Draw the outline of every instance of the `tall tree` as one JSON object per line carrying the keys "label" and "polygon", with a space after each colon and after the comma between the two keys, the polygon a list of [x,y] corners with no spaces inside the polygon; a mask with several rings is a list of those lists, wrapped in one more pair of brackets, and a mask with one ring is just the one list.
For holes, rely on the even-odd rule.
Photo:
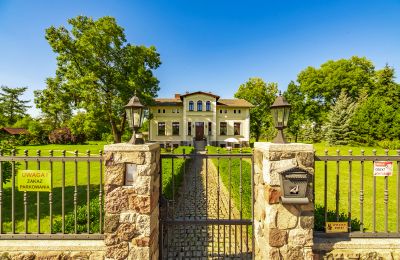
{"label": "tall tree", "polygon": [[234,96],[238,98],[244,99],[255,106],[250,110],[250,130],[252,137],[254,137],[256,141],[258,141],[262,133],[267,131],[268,127],[272,126],[272,118],[270,112],[270,107],[274,101],[277,93],[277,83],[268,83],[264,82],[261,78],[250,78],[247,82],[239,86],[238,90]]}
{"label": "tall tree", "polygon": [[5,86],[1,86],[0,99],[0,108],[1,112],[4,122],[7,126],[11,126],[20,119],[24,117],[28,108],[31,107],[26,105],[30,101],[20,99],[21,95],[27,90],[27,87],[12,88]]}
{"label": "tall tree", "polygon": [[330,145],[347,145],[351,139],[354,132],[351,126],[351,122],[356,106],[356,102],[352,102],[351,98],[347,96],[346,91],[342,89],[342,91],[335,103],[332,107],[328,115],[327,129],[326,138]]}
{"label": "tall tree", "polygon": [[317,116],[311,120],[316,123],[321,125],[324,120],[325,121],[328,112],[339,96],[342,90],[345,90],[349,97],[354,101],[357,99],[361,91],[366,90],[368,94],[371,94],[375,87],[375,72],[373,63],[367,59],[354,56],[349,59],[330,60],[320,66],[319,68],[309,67],[299,73],[297,79],[301,91],[304,95],[307,107],[312,106],[314,110],[320,111],[313,116]]}
{"label": "tall tree", "polygon": [[152,71],[161,64],[159,55],[154,47],[137,46],[127,43],[123,28],[119,26],[114,18],[106,16],[97,20],[84,16],[80,16],[67,20],[72,28],[69,30],[62,26],[57,28],[53,26],[46,30],[46,38],[53,50],[57,55],[57,68],[55,77],[47,80],[47,89],[35,93],[37,106],[50,114],[57,115],[57,105],[66,108],[64,115],[68,115],[68,109],[82,109],[93,114],[100,114],[109,122],[114,138],[114,142],[120,142],[126,123],[126,118],[124,106],[135,91],[144,103],[149,103],[159,90],[158,82]]}

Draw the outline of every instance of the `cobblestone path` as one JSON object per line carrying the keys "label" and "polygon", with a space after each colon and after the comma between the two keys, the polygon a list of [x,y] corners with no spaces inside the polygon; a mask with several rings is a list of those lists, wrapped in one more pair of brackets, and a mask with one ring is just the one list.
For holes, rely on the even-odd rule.
{"label": "cobblestone path", "polygon": [[[172,225],[168,227],[168,234],[166,238],[166,250],[164,253],[164,258],[169,259],[251,259],[251,254],[245,252],[250,251],[251,243],[251,239],[247,237],[248,231],[245,226],[230,225],[196,225],[185,224],[181,225]],[[240,219],[239,212],[234,206],[232,200],[229,208],[229,192],[223,184],[218,176],[217,171],[211,160],[197,158],[192,161],[191,168],[186,174],[180,192],[179,198],[172,213],[177,220],[236,219]]]}

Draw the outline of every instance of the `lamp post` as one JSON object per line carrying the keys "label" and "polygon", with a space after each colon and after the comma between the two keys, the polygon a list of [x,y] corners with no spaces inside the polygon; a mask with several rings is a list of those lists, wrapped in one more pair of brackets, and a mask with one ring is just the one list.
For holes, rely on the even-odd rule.
{"label": "lamp post", "polygon": [[129,125],[133,130],[133,134],[132,137],[128,143],[133,144],[142,144],[143,142],[143,138],[139,136],[137,139],[136,135],[139,135],[138,129],[142,126],[143,121],[144,117],[144,105],[142,105],[139,99],[136,95],[134,95],[125,107],[127,118]]}
{"label": "lamp post", "polygon": [[288,120],[291,106],[281,94],[280,92],[279,95],[275,100],[271,107],[270,107],[274,122],[275,126],[278,130],[278,134],[277,135],[272,142],[275,143],[279,143],[283,144],[287,142],[284,136],[283,129],[287,127]]}

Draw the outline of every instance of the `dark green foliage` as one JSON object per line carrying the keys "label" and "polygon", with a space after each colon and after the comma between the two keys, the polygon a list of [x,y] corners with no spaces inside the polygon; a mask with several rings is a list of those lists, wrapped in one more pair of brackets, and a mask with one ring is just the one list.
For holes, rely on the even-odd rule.
{"label": "dark green foliage", "polygon": [[52,26],[46,30],[46,39],[57,56],[57,68],[54,78],[48,78],[46,90],[35,91],[35,103],[47,117],[51,119],[56,127],[60,127],[72,117],[72,111],[77,109],[89,113],[98,119],[108,123],[114,137],[114,142],[121,142],[121,136],[125,130],[126,120],[124,107],[136,91],[143,104],[149,104],[159,89],[157,80],[152,71],[161,64],[159,55],[154,47],[137,46],[127,43],[123,28],[118,25],[115,18],[107,16],[95,20],[86,16],[78,16],[68,20],[70,30],[63,26],[59,27]]}
{"label": "dark green foliage", "polygon": [[360,104],[352,119],[352,127],[357,133],[356,142],[369,144],[372,140],[376,141],[388,139],[388,140],[400,138],[400,112],[392,104],[387,102],[382,97],[373,95],[375,96],[370,97],[364,102]]}
{"label": "dark green foliage", "polygon": [[328,121],[326,125],[327,132],[325,137],[330,145],[347,145],[350,141],[352,136],[354,136],[354,132],[351,127],[351,120],[353,116],[356,107],[356,103],[351,101],[351,100],[343,90],[336,102],[332,107],[328,115]]}
{"label": "dark green foliage", "polygon": [[30,101],[21,100],[20,97],[27,89],[27,87],[16,88],[12,88],[5,86],[1,86],[0,99],[0,106],[1,116],[2,120],[4,120],[3,124],[7,126],[11,126],[16,123],[19,119],[23,118],[26,114],[27,109],[31,107],[26,105]]}
{"label": "dark green foliage", "polygon": [[[100,212],[99,201],[98,197],[90,199],[90,223],[89,227],[90,229],[90,233],[100,233],[100,226],[99,217]],[[77,208],[77,233],[87,233],[87,205],[79,205]],[[75,216],[74,212],[70,212],[65,215],[65,233],[75,233]],[[58,233],[62,232],[62,221],[63,220],[59,219],[54,221],[52,233]],[[103,218],[104,216],[104,210],[103,212]]]}
{"label": "dark green foliage", "polygon": [[250,109],[250,129],[251,137],[255,138],[257,142],[262,135],[267,135],[269,131],[268,130],[272,128],[273,129],[272,117],[270,111],[270,107],[273,103],[275,99],[277,92],[277,83],[266,83],[260,78],[250,78],[247,82],[241,85],[235,94],[235,98],[240,98],[245,100],[251,103],[254,107]]}
{"label": "dark green foliage", "polygon": [[[317,231],[325,231],[325,222],[324,207],[320,205],[316,204],[315,206],[314,217],[314,230]],[[351,230],[354,231],[360,231],[361,222],[357,219],[351,219]],[[333,222],[337,221],[336,215],[336,212],[332,210],[328,210],[327,213],[327,219],[329,222]],[[340,211],[339,215],[339,219],[338,221],[343,222],[347,222],[348,220],[348,215]]]}
{"label": "dark green foliage", "polygon": [[[332,60],[328,61],[317,68],[309,67],[299,73],[296,83],[292,82],[288,85],[288,89],[284,95],[293,106],[289,120],[288,132],[296,137],[296,141],[298,136],[306,141],[319,141],[322,136],[331,144],[349,144],[347,143],[373,145],[376,141],[385,140],[398,140],[400,136],[400,85],[394,81],[394,69],[387,65],[381,70],[375,70],[373,63],[367,59],[353,56],[349,59]],[[341,93],[345,93],[347,97],[340,97]]]}
{"label": "dark green foliage", "polygon": [[304,102],[304,96],[300,89],[298,85],[291,81],[288,86],[287,91],[283,94],[286,99],[291,105],[291,112],[289,116],[288,126],[288,130],[287,130],[290,134],[294,136],[296,142],[298,141],[298,137],[302,128],[302,124],[304,123],[305,117],[305,110],[306,108]]}
{"label": "dark green foliage", "polygon": [[[11,162],[6,161],[4,162],[0,162],[1,164],[1,170],[3,181],[3,183],[6,183],[10,181],[12,174],[12,167]],[[12,150],[16,149],[15,148],[14,143],[13,143],[8,140],[2,140],[4,141],[0,141],[0,151],[2,156],[8,156],[12,154]],[[18,164],[17,162],[16,167],[18,167],[19,163]]]}

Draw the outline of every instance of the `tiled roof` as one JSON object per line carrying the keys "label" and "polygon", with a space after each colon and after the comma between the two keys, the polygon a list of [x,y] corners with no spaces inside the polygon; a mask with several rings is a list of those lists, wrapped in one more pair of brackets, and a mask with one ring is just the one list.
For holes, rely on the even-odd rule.
{"label": "tiled roof", "polygon": [[[253,105],[247,101],[243,99],[219,99],[217,103],[217,106],[222,106],[241,107],[253,107]],[[178,98],[157,98],[156,97],[154,106],[182,106],[183,104],[182,100]],[[192,93],[186,94],[179,97],[185,96],[191,94],[196,94],[201,93],[208,94],[214,96],[216,96],[215,95],[203,92],[194,92]]]}
{"label": "tiled roof", "polygon": [[27,134],[29,134],[28,130],[27,130],[23,128],[11,128],[5,127],[0,129],[12,135]]}
{"label": "tiled roof", "polygon": [[224,106],[241,107],[255,107],[252,104],[247,101],[243,99],[219,99],[217,103],[217,106]]}
{"label": "tiled roof", "polygon": [[182,101],[180,99],[170,98],[156,98],[155,101],[155,105],[160,106],[171,106],[182,105]]}

